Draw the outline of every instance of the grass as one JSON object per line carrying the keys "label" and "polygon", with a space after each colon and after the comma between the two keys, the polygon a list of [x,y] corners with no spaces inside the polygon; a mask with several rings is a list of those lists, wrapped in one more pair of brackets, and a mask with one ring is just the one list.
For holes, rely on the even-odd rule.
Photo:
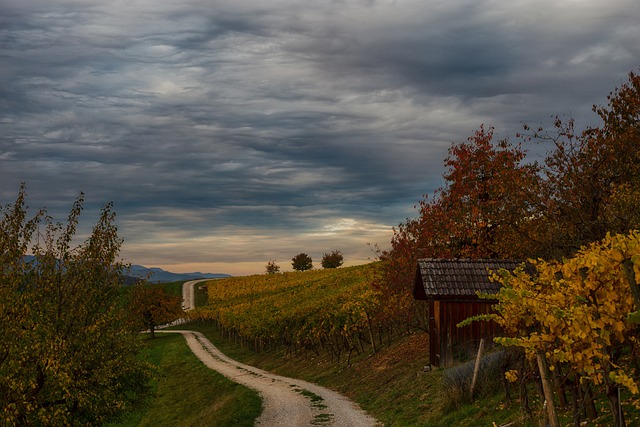
{"label": "grass", "polygon": [[197,283],[194,287],[194,291],[195,307],[201,307],[207,305],[208,299],[207,288],[205,282],[200,282],[202,283]]}
{"label": "grass", "polygon": [[113,427],[137,427],[152,426],[157,427],[222,426],[253,426],[261,410],[261,401],[257,393],[243,386],[234,383],[208,368],[198,360],[188,347],[183,337],[177,334],[158,334],[156,339],[146,341],[150,344],[146,355],[150,362],[159,366],[159,377],[156,383],[155,397],[149,408],[131,415],[120,423],[109,425]]}

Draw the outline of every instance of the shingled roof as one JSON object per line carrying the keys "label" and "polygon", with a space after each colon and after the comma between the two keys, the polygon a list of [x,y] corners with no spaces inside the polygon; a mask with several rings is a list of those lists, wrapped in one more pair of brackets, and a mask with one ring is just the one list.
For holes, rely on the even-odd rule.
{"label": "shingled roof", "polygon": [[490,271],[496,271],[500,269],[507,269],[511,271],[521,265],[523,261],[496,259],[419,259],[413,293],[415,299],[422,300],[453,298],[475,298],[478,292],[488,294],[496,294],[500,288],[500,283],[491,282],[489,278]]}

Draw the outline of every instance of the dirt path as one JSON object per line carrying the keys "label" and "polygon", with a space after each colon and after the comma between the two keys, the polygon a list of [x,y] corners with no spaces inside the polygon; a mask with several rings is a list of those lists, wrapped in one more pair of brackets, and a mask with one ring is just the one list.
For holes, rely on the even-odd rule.
{"label": "dirt path", "polygon": [[[263,399],[263,411],[256,424],[263,427],[331,426],[350,427],[363,426],[376,426],[380,424],[344,396],[329,389],[304,381],[280,376],[236,361],[223,354],[201,333],[187,330],[171,331],[156,331],[165,332],[181,333],[194,353],[206,366],[217,371],[233,381],[258,391]],[[193,308],[193,286],[200,281],[190,281],[183,285],[184,306],[186,310]]]}
{"label": "dirt path", "polygon": [[190,310],[195,308],[195,295],[194,288],[196,284],[201,282],[205,282],[212,279],[200,279],[198,280],[188,281],[183,284],[182,292],[183,298],[183,308],[185,311]]}

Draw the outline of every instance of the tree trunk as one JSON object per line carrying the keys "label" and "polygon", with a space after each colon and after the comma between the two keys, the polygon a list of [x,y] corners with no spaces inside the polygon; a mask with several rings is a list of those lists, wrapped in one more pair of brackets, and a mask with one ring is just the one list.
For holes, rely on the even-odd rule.
{"label": "tree trunk", "polygon": [[570,390],[571,401],[573,420],[575,427],[579,427],[583,414],[581,413],[580,406],[579,383],[575,377],[567,379]]}
{"label": "tree trunk", "polygon": [[519,385],[519,391],[522,408],[527,417],[531,417],[531,409],[529,405],[529,401],[528,392],[525,375],[526,369],[525,363],[525,359],[526,358],[522,357],[519,373],[520,378]]}
{"label": "tree trunk", "polygon": [[559,405],[563,407],[567,405],[568,401],[567,400],[566,393],[562,379],[560,376],[560,370],[558,364],[555,364],[554,367],[555,368],[552,374],[553,382],[556,391],[558,396]]}
{"label": "tree trunk", "polygon": [[476,358],[474,370],[471,384],[470,389],[470,394],[472,401],[474,394],[474,390],[476,383],[482,355],[484,348],[484,339],[481,339],[480,342],[479,347]]}
{"label": "tree trunk", "polygon": [[376,350],[375,338],[374,338],[372,329],[371,325],[371,321],[369,317],[368,313],[365,312],[367,323],[369,335],[370,338],[373,351],[374,355],[377,351]]}
{"label": "tree trunk", "polygon": [[595,405],[595,399],[591,390],[589,383],[585,383],[582,387],[583,398],[583,402],[588,418],[593,421],[598,417],[597,411]]}

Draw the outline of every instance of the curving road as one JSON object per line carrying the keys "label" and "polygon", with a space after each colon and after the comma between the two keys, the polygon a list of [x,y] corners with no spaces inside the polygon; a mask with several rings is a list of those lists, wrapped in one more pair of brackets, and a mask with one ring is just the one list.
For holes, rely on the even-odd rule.
{"label": "curving road", "polygon": [[211,280],[212,279],[201,279],[197,280],[189,281],[183,284],[182,292],[183,298],[183,310],[187,311],[195,308],[195,295],[194,288],[197,283],[204,282]]}
{"label": "curving road", "polygon": [[[192,352],[207,366],[217,371],[233,381],[258,391],[263,400],[263,411],[256,424],[265,427],[331,426],[350,427],[365,427],[381,425],[349,399],[329,389],[304,381],[281,376],[236,361],[223,354],[202,333],[186,330],[165,331],[159,332],[183,334]],[[187,310],[194,308],[194,285],[207,279],[186,282],[183,286],[183,307]]]}

